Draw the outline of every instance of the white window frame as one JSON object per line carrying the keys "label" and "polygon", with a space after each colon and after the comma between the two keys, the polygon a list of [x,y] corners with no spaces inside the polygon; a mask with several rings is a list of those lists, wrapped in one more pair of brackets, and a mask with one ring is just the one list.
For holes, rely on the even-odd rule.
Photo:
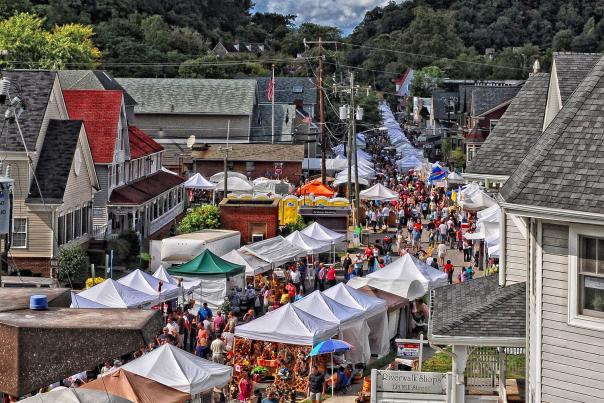
{"label": "white window frame", "polygon": [[[13,228],[13,238],[11,241],[11,248],[18,249],[27,249],[28,245],[28,225],[29,221],[27,217],[15,217],[12,222]],[[25,241],[23,246],[15,246],[14,243],[15,225],[15,221],[17,220],[25,220]]]}
{"label": "white window frame", "polygon": [[579,252],[579,238],[582,236],[589,237],[602,238],[604,233],[604,227],[574,224],[569,226],[569,234],[568,257],[569,261],[568,282],[568,325],[593,330],[604,331],[604,318],[592,316],[584,315],[580,313],[580,306],[579,299],[580,295],[579,266],[578,256]]}

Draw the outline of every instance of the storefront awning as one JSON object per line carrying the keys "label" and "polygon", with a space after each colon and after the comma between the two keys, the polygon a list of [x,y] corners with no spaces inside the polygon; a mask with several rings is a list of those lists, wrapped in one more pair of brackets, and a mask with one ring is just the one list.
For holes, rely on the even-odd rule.
{"label": "storefront awning", "polygon": [[135,181],[127,185],[114,189],[110,195],[109,205],[141,205],[163,193],[164,193],[184,183],[184,179],[178,176],[162,171],[156,173]]}

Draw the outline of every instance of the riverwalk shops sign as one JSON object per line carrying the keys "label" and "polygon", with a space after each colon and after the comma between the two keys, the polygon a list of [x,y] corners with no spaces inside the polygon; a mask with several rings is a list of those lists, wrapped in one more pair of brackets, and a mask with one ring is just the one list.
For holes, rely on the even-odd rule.
{"label": "riverwalk shops sign", "polygon": [[451,376],[446,373],[401,371],[379,370],[373,369],[371,376],[372,377],[371,402],[374,403],[387,401],[389,402],[424,401],[448,401],[447,392],[447,386]]}

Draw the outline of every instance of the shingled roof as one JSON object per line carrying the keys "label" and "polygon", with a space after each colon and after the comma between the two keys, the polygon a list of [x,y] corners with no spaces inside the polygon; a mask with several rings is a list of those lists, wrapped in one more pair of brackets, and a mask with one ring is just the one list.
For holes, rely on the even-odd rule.
{"label": "shingled roof", "polygon": [[[230,144],[229,161],[253,161],[258,162],[262,161],[289,162],[302,162],[304,158],[304,144]],[[193,150],[192,155],[193,159],[206,160],[224,160],[224,151],[221,150],[222,144],[209,144],[207,150]]]}
{"label": "shingled roof", "polygon": [[252,115],[256,94],[256,80],[250,79],[233,80],[219,79],[190,79],[168,78],[118,78],[117,80],[136,100],[138,104],[135,108],[135,113],[144,114],[196,114],[219,115]]}
{"label": "shingled roof", "polygon": [[[19,95],[25,104],[24,110],[20,117],[19,121],[27,148],[31,152],[36,151],[36,144],[39,136],[49,100],[56,77],[56,73],[51,71],[37,70],[24,70],[6,71],[2,70],[2,75],[10,79],[13,84],[11,88],[13,95]],[[20,152],[24,151],[23,142],[15,123],[9,123],[4,130],[1,148],[4,151],[11,151]],[[0,105],[0,114],[4,115],[7,105]]]}
{"label": "shingled roof", "polygon": [[556,52],[552,55],[555,66],[558,79],[558,84],[562,105],[564,105],[568,99],[575,90],[579,84],[588,74],[603,54],[597,53],[585,53],[563,52]]}
{"label": "shingled roof", "polygon": [[466,172],[474,174],[495,175],[510,175],[537,140],[542,131],[543,121],[546,107],[549,81],[549,74],[539,73],[530,76],[516,96],[491,133],[482,145],[475,156],[467,165]]}
{"label": "shingled roof", "polygon": [[64,90],[63,94],[70,118],[83,120],[95,164],[108,164],[113,162],[114,153],[117,136],[118,124],[120,119],[123,97],[123,92],[116,90]]}
{"label": "shingled roof", "polygon": [[602,57],[587,76],[579,85],[536,143],[530,150],[501,190],[501,195],[507,203],[603,214],[604,210],[604,176],[600,175],[604,168],[604,84],[604,57]]}
{"label": "shingled roof", "polygon": [[[311,77],[275,77],[275,103],[280,103],[293,104],[297,100],[301,100],[305,106],[318,104],[318,95],[317,86]],[[259,102],[262,103],[271,103],[267,96],[270,77],[257,77]]]}
{"label": "shingled roof", "polygon": [[470,112],[471,116],[478,116],[487,111],[515,97],[518,93],[521,87],[519,86],[477,86],[471,90],[471,110]]}
{"label": "shingled roof", "polygon": [[152,138],[143,131],[135,126],[128,126],[130,153],[131,159],[136,159],[140,158],[163,151],[165,149]]}
{"label": "shingled roof", "polygon": [[497,276],[488,276],[474,279],[468,282],[436,288],[432,291],[431,300],[431,314],[429,328],[429,338],[440,337],[505,338],[525,338],[526,296],[526,282],[519,283],[504,287],[499,286]]}
{"label": "shingled roof", "polygon": [[60,70],[58,73],[62,89],[103,90],[116,90],[123,91],[125,106],[131,106],[136,105],[136,101],[130,95],[114,78],[105,71],[101,70]]}
{"label": "shingled roof", "polygon": [[50,119],[36,171],[37,182],[32,180],[29,196],[26,201],[29,203],[41,202],[50,203],[62,203],[65,190],[73,161],[77,147],[79,136],[83,122],[79,120],[51,120]]}

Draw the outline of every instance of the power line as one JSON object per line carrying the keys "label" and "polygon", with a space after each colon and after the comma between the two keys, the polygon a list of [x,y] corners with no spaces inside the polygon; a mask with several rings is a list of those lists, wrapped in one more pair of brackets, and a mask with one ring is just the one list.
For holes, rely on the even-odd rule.
{"label": "power line", "polygon": [[342,42],[337,42],[337,43],[348,46],[372,50],[382,51],[410,56],[426,58],[437,60],[445,60],[449,61],[453,63],[462,63],[475,65],[499,69],[504,69],[518,71],[526,71],[531,69],[529,68],[519,68],[504,66],[494,66],[487,63],[475,62],[463,60],[454,59],[438,56],[428,55],[383,48],[365,45],[359,45],[350,43]]}

